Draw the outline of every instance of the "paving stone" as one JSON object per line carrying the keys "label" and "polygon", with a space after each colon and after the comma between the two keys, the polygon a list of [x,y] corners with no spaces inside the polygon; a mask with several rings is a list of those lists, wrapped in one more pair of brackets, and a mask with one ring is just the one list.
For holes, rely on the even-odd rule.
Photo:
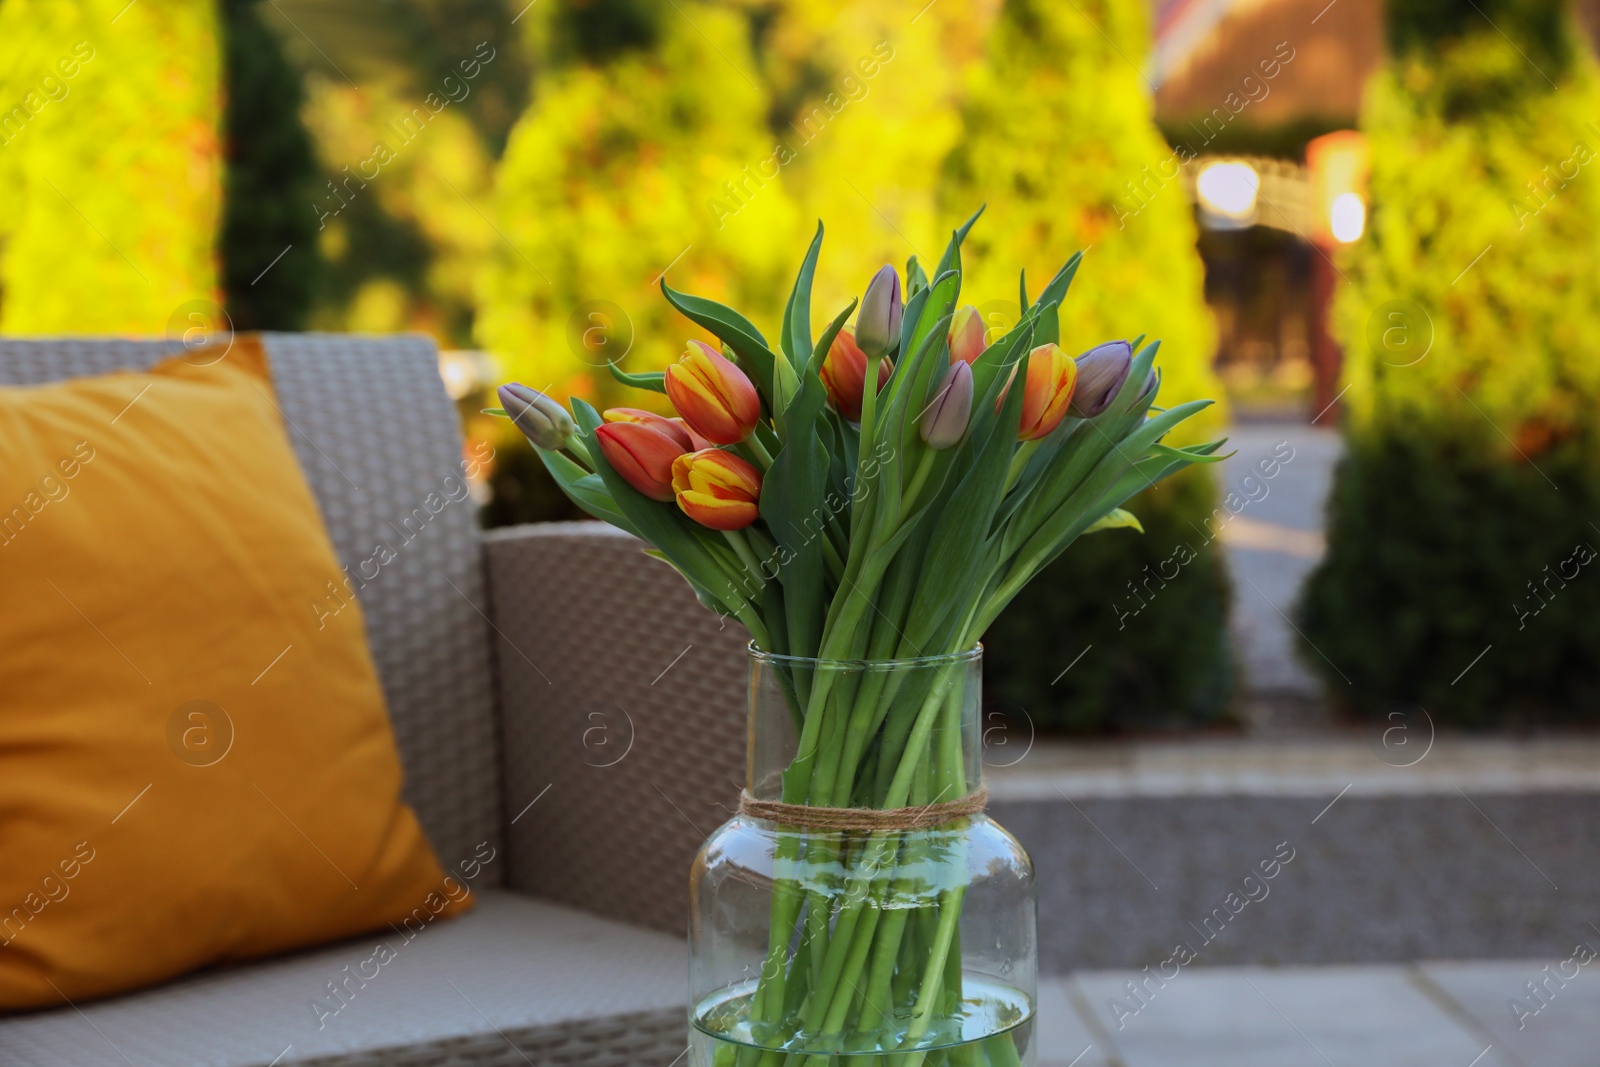
{"label": "paving stone", "polygon": [[[1421,971],[1491,1035],[1496,1045],[1508,1051],[1525,1067],[1593,1067],[1600,1059],[1600,958],[1580,966],[1570,952],[1560,957],[1541,960],[1431,963],[1423,965]],[[1600,934],[1579,930],[1573,942],[1584,941],[1590,952],[1600,947]],[[1530,981],[1543,984],[1543,1004],[1533,998],[1525,985]],[[1513,1013],[1511,1000],[1521,1001],[1524,1014]],[[1573,976],[1562,984],[1561,973]]]}
{"label": "paving stone", "polygon": [[[1125,982],[1141,977],[1134,972],[1089,972],[1077,976],[1103,1026],[1111,1033],[1115,1053],[1127,1067],[1516,1067],[1493,1050],[1483,1054],[1487,1043],[1418,988],[1401,967],[1371,966],[1284,970],[1263,968],[1185,969],[1161,988],[1151,979],[1143,1007],[1126,991]],[[1111,1007],[1114,998],[1138,1013],[1127,1016]]]}
{"label": "paving stone", "polygon": [[1105,1042],[1094,1035],[1080,1015],[1070,996],[1071,978],[1041,980],[1039,994],[1035,1039],[1038,1067],[1105,1067],[1108,1063]]}
{"label": "paving stone", "polygon": [[1291,616],[1301,584],[1316,564],[1320,553],[1304,551],[1305,537],[1261,538],[1261,534],[1322,531],[1323,509],[1341,446],[1339,434],[1333,429],[1294,424],[1271,423],[1230,427],[1228,448],[1237,454],[1220,464],[1219,483],[1225,508],[1214,523],[1227,547],[1230,574],[1234,587],[1232,632],[1243,668],[1246,692],[1287,693],[1314,698],[1320,693],[1320,683],[1299,659],[1298,638],[1285,616]]}

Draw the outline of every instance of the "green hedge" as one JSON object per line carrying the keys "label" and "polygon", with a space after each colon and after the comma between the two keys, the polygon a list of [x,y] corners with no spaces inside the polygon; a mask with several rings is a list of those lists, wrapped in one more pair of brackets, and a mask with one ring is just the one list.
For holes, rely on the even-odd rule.
{"label": "green hedge", "polygon": [[1304,590],[1300,612],[1306,662],[1323,673],[1334,698],[1375,715],[1422,705],[1436,722],[1481,725],[1541,718],[1593,718],[1600,682],[1600,577],[1585,561],[1600,544],[1600,440],[1592,416],[1600,397],[1600,363],[1593,355],[1600,315],[1600,276],[1593,267],[1600,234],[1600,77],[1568,22],[1551,38],[1549,2],[1491,4],[1516,43],[1495,32],[1469,4],[1413,0],[1392,5],[1391,37],[1406,46],[1371,88],[1363,121],[1373,151],[1371,234],[1344,259],[1334,324],[1346,350],[1347,456],[1338,470],[1330,515],[1329,553]]}
{"label": "green hedge", "polygon": [[[1215,496],[1208,481],[1179,478],[1141,496],[1135,505],[1146,533],[1117,529],[1082,539],[1049,566],[990,629],[985,638],[986,694],[993,708],[1012,715],[1023,713],[1038,727],[1075,733],[1202,724],[1218,719],[1227,706],[1234,673],[1227,633],[1228,579],[1220,551],[1203,548],[1205,521]],[[1187,564],[1185,548],[1195,552]]]}

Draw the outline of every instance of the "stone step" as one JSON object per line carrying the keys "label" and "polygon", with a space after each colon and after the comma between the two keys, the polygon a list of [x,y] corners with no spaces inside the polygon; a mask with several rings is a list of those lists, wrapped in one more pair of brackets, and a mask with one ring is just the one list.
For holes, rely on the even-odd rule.
{"label": "stone step", "polygon": [[1583,737],[1488,740],[1437,735],[1414,723],[1410,745],[1351,737],[1292,742],[1018,743],[988,749],[991,814],[1026,845],[1038,870],[1041,971],[1056,974],[1087,968],[1159,968],[1168,960],[1190,955],[1200,965],[1404,962],[1419,959],[1568,958],[1580,940],[1600,946],[1600,863],[1600,738]]}

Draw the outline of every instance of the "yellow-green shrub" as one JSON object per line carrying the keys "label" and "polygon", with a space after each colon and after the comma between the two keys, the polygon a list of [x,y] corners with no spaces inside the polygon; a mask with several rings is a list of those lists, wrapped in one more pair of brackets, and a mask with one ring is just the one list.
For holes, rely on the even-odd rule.
{"label": "yellow-green shrub", "polygon": [[1593,265],[1600,238],[1600,76],[1555,3],[1506,0],[1487,6],[1516,44],[1463,4],[1408,0],[1390,11],[1397,56],[1373,84],[1363,119],[1372,154],[1370,235],[1343,260],[1335,323],[1345,350],[1347,457],[1339,470],[1332,503],[1328,556],[1306,588],[1301,609],[1307,662],[1322,671],[1334,696],[1375,715],[1420,703],[1433,717],[1477,725],[1529,713],[1590,714],[1600,690],[1600,578],[1576,560],[1600,542],[1600,444],[1593,413],[1600,396],[1600,364],[1593,352],[1600,313],[1600,278]]}
{"label": "yellow-green shrub", "polygon": [[[764,127],[767,99],[752,59],[746,17],[730,8],[688,2],[660,10],[616,3],[530,10],[534,35],[553,62],[535,84],[533,103],[513,130],[497,179],[495,216],[506,238],[492,249],[480,294],[477,335],[520,379],[560,397],[576,395],[603,406],[623,395],[604,368],[632,336],[622,367],[633,372],[656,370],[677,357],[693,328],[662,299],[655,283],[665,271],[672,287],[737,305],[763,323],[777,323],[795,266],[792,250],[802,243],[794,206],[778,181],[755,187],[735,211],[725,200],[724,183],[744,183],[746,169],[771,156],[773,145]],[[582,336],[591,329],[592,350],[582,350]]]}
{"label": "yellow-green shrub", "polygon": [[[1057,264],[1075,249],[1088,249],[1061,313],[1063,345],[1081,351],[1103,340],[1146,334],[1161,341],[1164,404],[1222,395],[1211,369],[1213,326],[1204,298],[1193,216],[1178,181],[1146,177],[1175,172],[1176,156],[1154,128],[1150,96],[1135,67],[1148,49],[1147,7],[1139,0],[1098,0],[1067,5],[1044,0],[1008,0],[989,36],[986,62],[978,69],[965,106],[963,136],[949,163],[943,200],[952,216],[970,204],[989,204],[963,253],[970,280],[965,299],[1016,307],[1018,284],[1013,265],[1024,264],[1034,296]],[[1225,622],[1227,587],[1219,548],[1200,532],[1216,501],[1209,473],[1197,467],[1129,503],[1147,532],[1112,531],[1081,540],[1023,592],[993,628],[988,641],[989,677],[994,694],[1038,720],[1075,729],[1171,720],[1205,720],[1222,714],[1231,675]],[[1184,544],[1194,546],[1193,558],[1135,616],[1122,613],[1131,589]],[[1216,407],[1185,424],[1183,444],[1214,436],[1224,415]]]}
{"label": "yellow-green shrub", "polygon": [[219,148],[220,62],[214,5],[167,0],[5,0],[0,6],[0,280],[0,331],[24,333],[165,332],[172,314],[189,301],[218,299],[215,236],[222,197]]}

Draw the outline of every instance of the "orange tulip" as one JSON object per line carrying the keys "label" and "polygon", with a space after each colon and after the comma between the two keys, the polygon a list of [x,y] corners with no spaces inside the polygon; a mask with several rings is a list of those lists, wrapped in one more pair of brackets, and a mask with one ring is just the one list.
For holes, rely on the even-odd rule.
{"label": "orange tulip", "polygon": [[[864,396],[867,356],[857,344],[853,331],[846,326],[836,335],[822,366],[820,375],[833,406],[847,421],[856,422],[860,420]],[[893,368],[891,359],[884,358],[879,361],[878,386],[880,391],[891,375]]]}
{"label": "orange tulip", "polygon": [[671,466],[672,484],[679,507],[695,522],[712,529],[730,531],[744,528],[755,522],[759,515],[758,505],[762,479],[758,468],[728,452],[713,448],[678,456]]}
{"label": "orange tulip", "polygon": [[665,372],[665,389],[675,408],[691,429],[705,439],[716,444],[732,444],[742,441],[753,431],[760,417],[760,401],[755,387],[738,367],[703,342],[691,340],[679,362],[668,366]]}
{"label": "orange tulip", "polygon": [[1028,358],[1021,418],[1018,435],[1020,441],[1039,440],[1054,431],[1067,414],[1077,380],[1077,364],[1057,345],[1052,343],[1033,348]]}
{"label": "orange tulip", "polygon": [[646,410],[626,407],[609,408],[602,414],[606,423],[633,423],[646,426],[666,435],[681,445],[684,452],[693,451],[698,447],[680,419],[671,419]]}
{"label": "orange tulip", "polygon": [[688,450],[675,436],[641,422],[613,421],[598,427],[595,434],[605,459],[632,487],[651,499],[664,502],[673,501],[675,493],[672,482],[674,461]]}
{"label": "orange tulip", "polygon": [[955,313],[948,337],[951,363],[958,361],[973,364],[986,349],[985,330],[981,315],[976,307],[965,305]]}

